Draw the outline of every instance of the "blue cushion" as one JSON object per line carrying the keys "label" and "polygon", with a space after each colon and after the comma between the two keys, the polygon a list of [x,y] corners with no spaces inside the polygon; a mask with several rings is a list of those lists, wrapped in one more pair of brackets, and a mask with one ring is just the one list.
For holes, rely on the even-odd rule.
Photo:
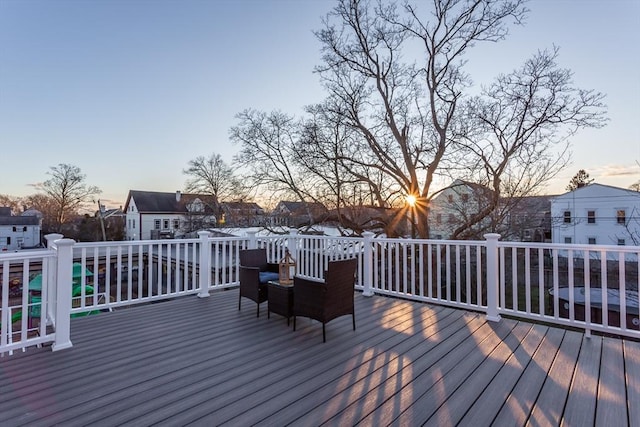
{"label": "blue cushion", "polygon": [[259,272],[259,282],[262,284],[266,283],[269,281],[278,281],[279,279],[279,273],[266,271],[267,272]]}

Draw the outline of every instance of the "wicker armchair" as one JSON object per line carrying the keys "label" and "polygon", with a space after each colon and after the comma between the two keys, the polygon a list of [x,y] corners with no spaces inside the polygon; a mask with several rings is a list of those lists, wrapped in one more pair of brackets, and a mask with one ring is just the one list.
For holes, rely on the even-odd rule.
{"label": "wicker armchair", "polygon": [[322,322],[323,336],[323,342],[326,342],[325,324],[340,316],[352,314],[353,330],[356,329],[355,321],[354,296],[355,276],[357,265],[357,259],[346,259],[348,260],[333,261],[329,262],[324,282],[313,281],[298,277],[294,277],[293,302],[293,328],[296,329],[296,316],[307,317]]}
{"label": "wicker armchair", "polygon": [[257,317],[259,317],[260,304],[267,300],[268,293],[267,282],[271,280],[278,280],[278,263],[268,263],[267,258],[266,249],[248,249],[239,251],[240,262],[239,271],[239,280],[240,284],[239,301],[238,309],[241,310],[241,301],[242,297],[248,298],[257,303]]}

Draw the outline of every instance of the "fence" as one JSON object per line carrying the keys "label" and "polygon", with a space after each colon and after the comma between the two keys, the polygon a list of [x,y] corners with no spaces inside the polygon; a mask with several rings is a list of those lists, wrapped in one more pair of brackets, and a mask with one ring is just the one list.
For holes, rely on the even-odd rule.
{"label": "fence", "polygon": [[[246,248],[265,247],[271,262],[279,262],[288,248],[297,261],[297,275],[321,279],[329,261],[354,257],[359,260],[355,287],[368,296],[377,294],[451,306],[485,313],[488,320],[499,321],[501,315],[551,323],[614,334],[640,338],[638,321],[639,247],[589,246],[513,242],[500,242],[499,235],[487,234],[484,241],[461,241],[376,238],[370,232],[361,237],[333,237],[300,235],[293,231],[287,235],[259,237],[253,232],[246,237],[210,238],[208,232],[200,232],[198,239],[76,243],[59,235],[48,235],[48,249],[0,255],[0,276],[2,283],[0,353],[52,341],[54,350],[70,347],[69,330],[71,317],[88,315],[121,307],[195,294],[206,298],[210,291],[237,286],[239,251]],[[65,283],[73,286],[56,286]]]}

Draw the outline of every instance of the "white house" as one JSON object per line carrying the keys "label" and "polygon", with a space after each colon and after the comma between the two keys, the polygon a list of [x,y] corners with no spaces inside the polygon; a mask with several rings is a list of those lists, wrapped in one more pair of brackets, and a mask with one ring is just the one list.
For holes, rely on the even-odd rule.
{"label": "white house", "polygon": [[[12,251],[24,248],[32,248],[40,245],[41,222],[39,216],[35,214],[31,215],[11,216],[11,208],[0,208],[0,251]],[[38,212],[33,210],[29,212]]]}
{"label": "white house", "polygon": [[[430,237],[436,239],[446,239],[450,238],[453,232],[471,216],[479,212],[486,203],[492,192],[487,187],[474,183],[461,180],[455,180],[450,186],[444,189],[435,197],[429,203],[430,206],[429,215]],[[475,228],[484,226],[488,220],[484,220]]]}
{"label": "white house", "polygon": [[603,245],[640,245],[640,192],[616,187],[598,184],[591,184],[551,199],[552,243],[594,244]]}
{"label": "white house", "polygon": [[125,205],[126,225],[126,240],[142,240],[181,237],[194,234],[196,231],[216,227],[215,198],[209,195],[191,194],[183,194],[179,191],[172,193],[130,190]]}

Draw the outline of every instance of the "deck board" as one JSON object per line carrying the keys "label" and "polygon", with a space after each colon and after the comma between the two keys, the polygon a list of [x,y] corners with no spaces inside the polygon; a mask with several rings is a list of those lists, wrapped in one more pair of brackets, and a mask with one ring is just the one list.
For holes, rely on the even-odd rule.
{"label": "deck board", "polygon": [[531,361],[536,351],[540,345],[548,329],[546,326],[538,325],[533,325],[531,330],[527,335],[520,345],[510,356],[501,369],[493,378],[484,391],[467,410],[463,417],[460,421],[460,425],[477,426],[486,426],[491,425],[493,419],[509,396],[525,369]]}
{"label": "deck board", "polygon": [[629,413],[629,426],[636,426],[640,425],[640,343],[636,342],[625,341],[623,345],[624,349],[625,367],[626,372],[627,406]]}
{"label": "deck board", "polygon": [[583,340],[571,386],[562,421],[562,426],[579,426],[594,425],[595,419],[596,400],[598,384],[598,380],[600,373],[600,365],[602,345],[602,337],[595,336]]}
{"label": "deck board", "polygon": [[596,425],[609,425],[624,426],[628,425],[627,406],[624,364],[622,348],[622,343],[620,340],[611,338],[604,338],[602,352],[602,361],[600,371],[600,380],[598,390],[598,398],[596,408]]}
{"label": "deck board", "polygon": [[[282,316],[274,315],[267,319],[265,304],[260,317],[255,317],[255,305],[247,300],[239,312],[237,306],[238,290],[227,290],[202,299],[192,296],[72,320],[72,348],[54,353],[49,346],[0,358],[0,425],[66,426],[163,425],[383,425],[457,425],[551,424],[563,421],[569,426],[587,420],[610,423],[614,420],[637,425],[640,390],[640,343],[597,336],[587,340],[580,333],[508,319],[497,323],[487,322],[482,314],[380,296],[366,297],[356,293],[356,332],[348,315],[327,324],[327,343],[322,343],[321,323],[301,318],[295,333]],[[592,413],[581,410],[591,405]]]}
{"label": "deck board", "polygon": [[492,424],[496,426],[509,425],[519,426],[525,424],[529,416],[547,376],[548,371],[559,348],[564,334],[564,330],[552,328],[550,328],[535,353],[532,361],[528,364],[516,385],[503,405],[496,415]]}

